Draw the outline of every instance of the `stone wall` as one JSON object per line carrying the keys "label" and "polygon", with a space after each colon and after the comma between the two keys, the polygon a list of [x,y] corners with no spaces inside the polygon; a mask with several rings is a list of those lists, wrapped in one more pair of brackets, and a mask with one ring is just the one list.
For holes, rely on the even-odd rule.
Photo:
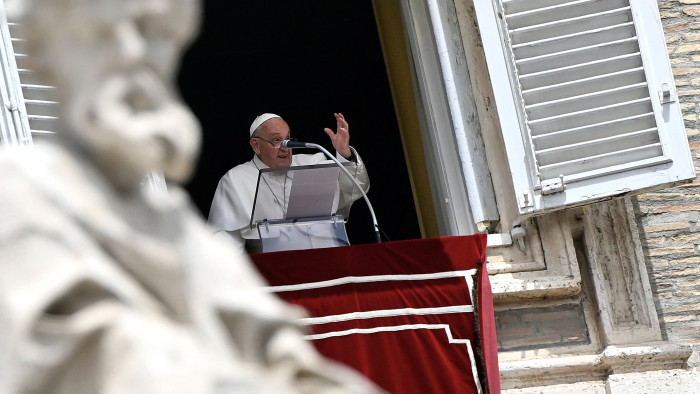
{"label": "stone wall", "polygon": [[[700,198],[700,182],[696,179],[694,183],[637,196],[633,200],[640,227],[640,232],[651,286],[664,340],[700,344]],[[696,172],[700,173],[700,122],[698,118],[700,111],[700,0],[678,0],[674,1],[662,1],[658,3],[666,35],[666,39],[686,128],[695,163]]]}
{"label": "stone wall", "polygon": [[499,351],[508,351],[506,352],[540,349],[557,346],[585,345],[590,343],[589,334],[584,316],[583,307],[580,303],[568,303],[546,307],[513,309],[500,311],[496,315],[496,324],[498,336],[498,343]]}

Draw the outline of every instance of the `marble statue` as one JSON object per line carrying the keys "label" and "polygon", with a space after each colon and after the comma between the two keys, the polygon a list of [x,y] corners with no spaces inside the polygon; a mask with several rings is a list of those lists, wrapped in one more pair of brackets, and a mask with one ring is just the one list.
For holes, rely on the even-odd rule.
{"label": "marble statue", "polygon": [[[372,393],[378,390],[357,373],[321,357],[303,337],[303,330],[294,323],[302,313],[260,289],[263,282],[246,256],[215,240],[178,183],[190,176],[199,141],[198,121],[177,96],[173,83],[180,54],[197,31],[201,4],[194,0],[5,0],[6,11],[20,23],[30,66],[41,80],[55,87],[60,107],[56,138],[29,148],[0,149],[0,393]],[[147,193],[140,185],[148,170],[162,171],[168,181],[168,193]]]}

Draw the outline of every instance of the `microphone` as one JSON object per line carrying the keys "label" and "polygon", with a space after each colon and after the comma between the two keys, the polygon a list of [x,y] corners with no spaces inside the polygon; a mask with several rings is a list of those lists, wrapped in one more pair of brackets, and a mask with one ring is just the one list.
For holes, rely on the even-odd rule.
{"label": "microphone", "polygon": [[288,140],[283,140],[281,143],[281,147],[288,149],[297,148],[312,148],[314,144],[310,144],[305,142],[296,141],[286,139]]}
{"label": "microphone", "polygon": [[365,192],[357,181],[339,160],[327,150],[318,144],[287,140],[283,140],[281,143],[281,147],[288,149],[297,148],[314,148],[320,150],[329,158],[344,172],[360,191],[368,207],[371,215],[374,227],[375,237],[377,243],[381,243],[381,237],[378,224],[374,210]]}

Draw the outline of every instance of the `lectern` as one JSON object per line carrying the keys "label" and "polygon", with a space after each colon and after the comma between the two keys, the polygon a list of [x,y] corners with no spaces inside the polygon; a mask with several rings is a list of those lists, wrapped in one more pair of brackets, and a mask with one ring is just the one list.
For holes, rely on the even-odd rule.
{"label": "lectern", "polygon": [[[283,167],[260,169],[250,224],[251,229],[257,229],[262,245],[262,252],[325,248],[349,245],[345,224],[346,217],[338,213],[340,196],[339,176],[344,176],[337,165],[331,162],[313,165]],[[351,173],[355,172],[356,163],[343,163]]]}

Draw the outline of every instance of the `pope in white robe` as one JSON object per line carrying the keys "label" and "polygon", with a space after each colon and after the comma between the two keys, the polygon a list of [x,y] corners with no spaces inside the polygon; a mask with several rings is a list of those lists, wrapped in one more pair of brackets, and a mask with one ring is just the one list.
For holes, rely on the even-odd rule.
{"label": "pope in white robe", "polygon": [[[257,117],[250,127],[250,143],[255,154],[252,159],[229,170],[220,180],[215,193],[209,213],[208,224],[214,228],[216,236],[224,238],[242,248],[246,247],[250,251],[259,251],[259,246],[249,246],[259,239],[258,231],[251,223],[251,216],[254,204],[259,171],[263,169],[281,167],[310,165],[330,162],[323,153],[292,155],[292,150],[281,147],[281,141],[289,139],[290,129],[287,123],[278,115],[266,113]],[[343,115],[336,113],[337,131],[325,128],[336,150],[336,158],[342,163],[353,162],[357,164],[351,170],[355,179],[366,193],[369,188],[369,179],[365,165],[354,148],[349,146],[349,126]],[[272,174],[260,181],[262,189],[267,187],[272,198],[268,200],[259,200],[255,209],[261,209],[279,218],[284,218],[292,183],[287,174],[278,175]],[[347,218],[351,204],[363,195],[354,182],[341,172],[339,178],[339,191],[334,202],[334,211]]]}

